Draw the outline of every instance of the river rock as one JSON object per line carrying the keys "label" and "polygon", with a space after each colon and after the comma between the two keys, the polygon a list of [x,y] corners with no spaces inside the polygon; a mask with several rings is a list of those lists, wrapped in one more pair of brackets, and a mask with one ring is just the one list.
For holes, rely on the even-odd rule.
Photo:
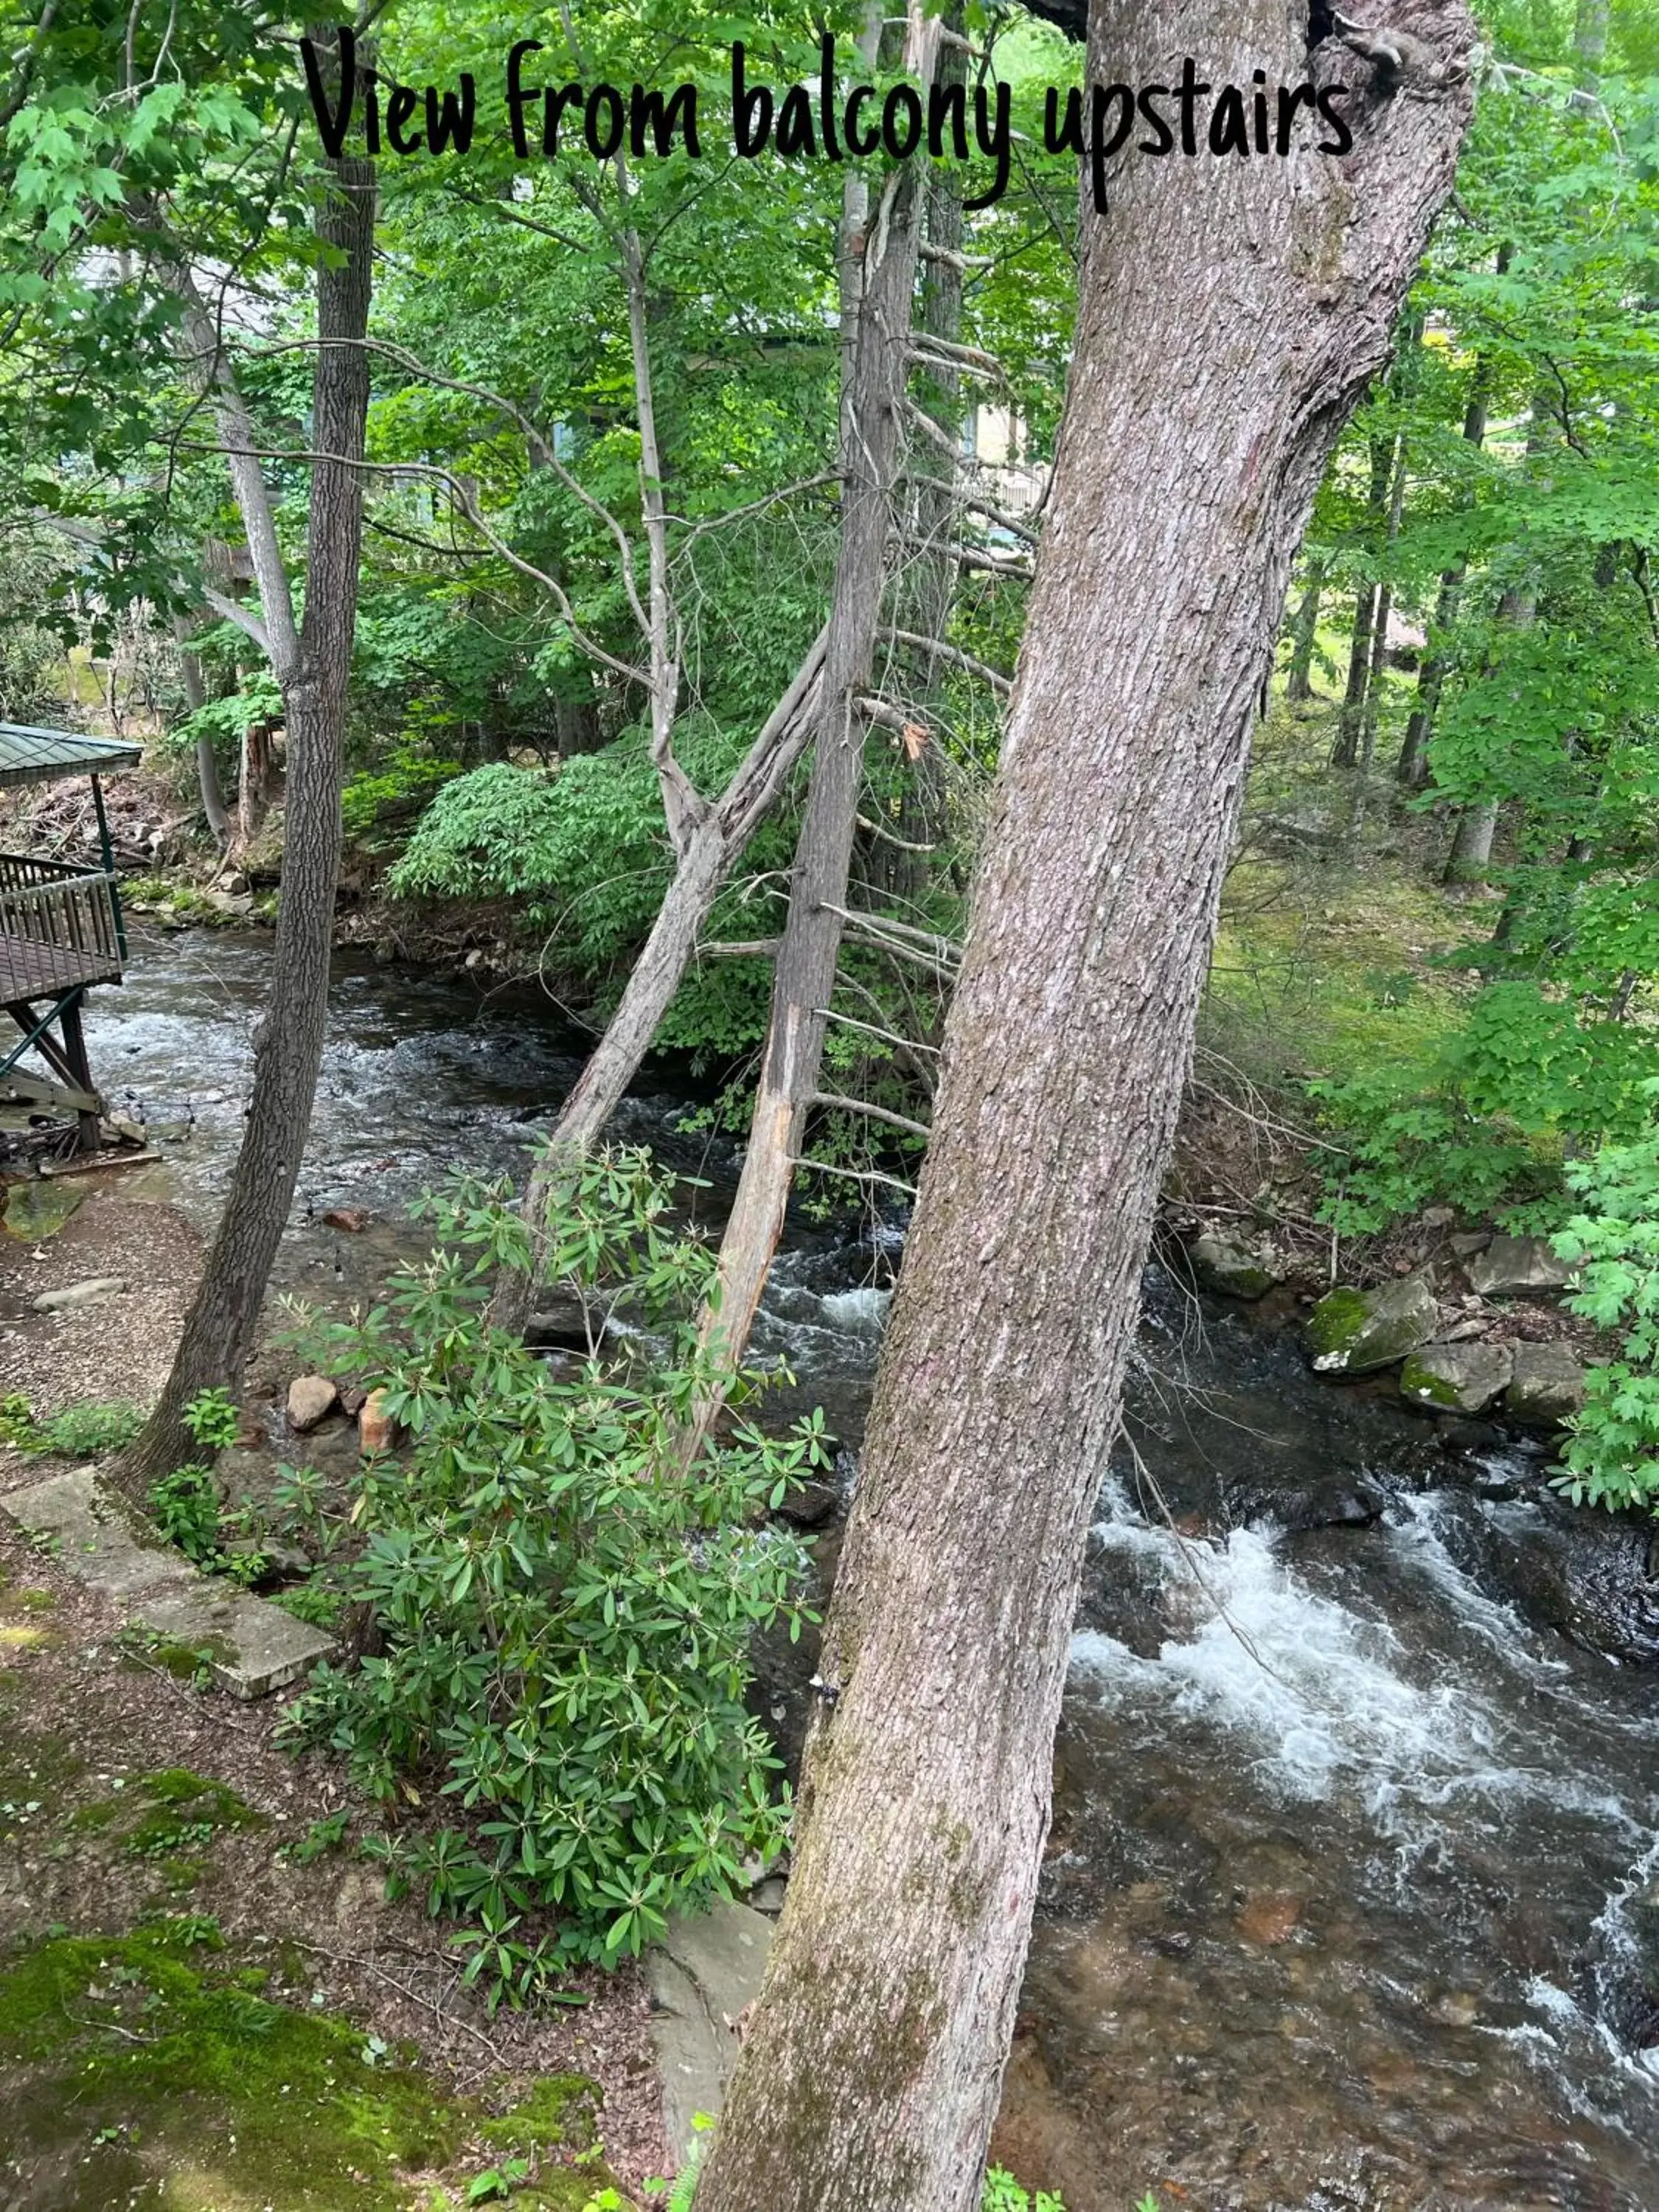
{"label": "river rock", "polygon": [[328,1376],[308,1375],[297,1377],[290,1383],[287,1395],[286,1408],[289,1425],[296,1433],[304,1434],[314,1429],[332,1409],[337,1399],[337,1385]]}
{"label": "river rock", "polygon": [[64,1178],[33,1177],[12,1185],[5,1200],[3,1224],[6,1231],[20,1240],[33,1243],[55,1235],[80,1206],[86,1194],[82,1188]]}
{"label": "river rock", "polygon": [[1468,1256],[1464,1264],[1471,1288],[1483,1297],[1517,1295],[1559,1290],[1568,1283],[1571,1270],[1555,1254],[1546,1237],[1494,1235],[1481,1252]]}
{"label": "river rock", "polygon": [[1439,1314],[1432,1289],[1422,1275],[1413,1275],[1370,1291],[1340,1286],[1320,1302],[1308,1319],[1308,1341],[1316,1372],[1358,1375],[1378,1371],[1401,1361],[1432,1337]]}
{"label": "river rock", "polygon": [[1194,1277],[1203,1288],[1217,1293],[1245,1300],[1257,1299],[1283,1279],[1280,1257],[1267,1241],[1234,1231],[1223,1230],[1201,1233],[1187,1249]]}
{"label": "river rock", "polygon": [[809,1478],[791,1482],[777,1510],[778,1516],[793,1526],[802,1528],[816,1528],[830,1519],[842,1504],[841,1494],[834,1484]]}
{"label": "river rock", "polygon": [[1501,1343],[1442,1341],[1425,1345],[1407,1358],[1401,1376],[1401,1392],[1409,1401],[1438,1410],[1473,1414],[1482,1412],[1510,1386],[1515,1361],[1510,1346]]}
{"label": "river rock", "polygon": [[1585,1394],[1584,1370],[1582,1361],[1568,1344],[1558,1342],[1518,1343],[1514,1346],[1514,1373],[1504,1396],[1505,1409],[1514,1419],[1531,1425],[1550,1426],[1562,1424],[1583,1407]]}
{"label": "river rock", "polygon": [[320,1218],[323,1225],[351,1234],[362,1234],[368,1227],[371,1218],[366,1208],[342,1206],[331,1208],[325,1212]]}
{"label": "river rock", "polygon": [[387,1451],[391,1449],[395,1437],[397,1424],[386,1410],[386,1391],[375,1389],[364,1401],[358,1417],[359,1443],[362,1454],[366,1456]]}
{"label": "river rock", "polygon": [[108,1277],[88,1279],[58,1289],[41,1293],[30,1302],[33,1311],[43,1313],[74,1310],[125,1292],[128,1287],[125,1279]]}

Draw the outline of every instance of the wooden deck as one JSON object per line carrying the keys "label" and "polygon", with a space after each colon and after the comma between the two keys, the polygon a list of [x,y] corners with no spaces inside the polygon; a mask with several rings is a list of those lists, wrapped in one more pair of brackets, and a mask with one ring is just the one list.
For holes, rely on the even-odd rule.
{"label": "wooden deck", "polygon": [[57,995],[75,987],[121,980],[123,960],[112,875],[23,856],[0,854],[0,1004],[12,1005]]}

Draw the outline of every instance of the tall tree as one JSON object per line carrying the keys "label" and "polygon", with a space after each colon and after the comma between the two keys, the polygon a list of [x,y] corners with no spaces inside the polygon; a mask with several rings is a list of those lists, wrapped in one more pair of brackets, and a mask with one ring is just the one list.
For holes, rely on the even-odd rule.
{"label": "tall tree", "polygon": [[[1472,28],[1457,0],[1401,0],[1392,20],[1412,58],[1395,68],[1328,40],[1305,53],[1306,16],[1271,0],[1186,0],[1153,11],[1138,0],[1101,0],[1089,23],[1091,75],[1149,83],[1178,81],[1182,55],[1200,54],[1214,82],[1304,75],[1346,96],[1354,147],[1342,161],[1303,148],[1282,161],[1126,161],[1113,180],[1110,216],[1089,222],[1067,416],[921,1196],[883,1359],[863,1467],[826,1635],[788,1899],[699,2196],[699,2212],[969,2212],[977,2197],[1030,1924],[1048,1808],[1051,1755],[1089,1516],[1113,1434],[1156,1193],[1173,1128],[1261,687],[1297,544],[1338,428],[1386,355],[1393,324],[1451,174],[1472,104],[1462,69]],[[1158,544],[1158,560],[1121,560],[1134,542]]]}
{"label": "tall tree", "polygon": [[160,240],[160,264],[184,307],[180,329],[196,378],[216,416],[259,585],[263,638],[283,698],[288,750],[284,854],[270,999],[256,1031],[253,1078],[243,1139],[224,1211],[164,1390],[118,1471],[123,1485],[143,1497],[149,1482],[191,1454],[184,1410],[207,1388],[236,1388],[252,1347],[270,1269],[293,1199],[321,1063],[340,853],[342,750],[357,599],[369,368],[367,349],[377,185],[372,163],[349,157],[328,161],[317,188],[316,360],[312,397],[313,465],[307,538],[303,616],[297,617],[258,445],[219,330],[197,295],[191,274]]}

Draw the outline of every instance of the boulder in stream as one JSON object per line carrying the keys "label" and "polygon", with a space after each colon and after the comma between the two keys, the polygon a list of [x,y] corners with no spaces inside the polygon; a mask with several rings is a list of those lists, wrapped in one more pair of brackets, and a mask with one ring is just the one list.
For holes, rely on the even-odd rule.
{"label": "boulder in stream", "polygon": [[1258,1299],[1283,1279],[1283,1264],[1279,1254],[1267,1241],[1237,1230],[1219,1230],[1200,1233],[1187,1248],[1188,1260],[1198,1285],[1210,1291],[1244,1300]]}
{"label": "boulder in stream", "polygon": [[1519,1343],[1514,1346],[1514,1373],[1504,1396],[1505,1410],[1516,1419],[1532,1426],[1560,1425],[1583,1407],[1585,1394],[1584,1368],[1577,1352],[1567,1344],[1557,1341],[1534,1344]]}
{"label": "boulder in stream", "polygon": [[1346,1286],[1336,1288],[1316,1306],[1308,1321],[1308,1342],[1316,1373],[1359,1375],[1378,1371],[1400,1362],[1432,1338],[1438,1319],[1437,1304],[1429,1281],[1418,1273],[1366,1292]]}
{"label": "boulder in stream", "polygon": [[1484,1411],[1510,1386],[1514,1364],[1512,1347],[1505,1343],[1468,1341],[1428,1343],[1408,1356],[1401,1374],[1401,1394],[1410,1402],[1434,1410],[1474,1414]]}

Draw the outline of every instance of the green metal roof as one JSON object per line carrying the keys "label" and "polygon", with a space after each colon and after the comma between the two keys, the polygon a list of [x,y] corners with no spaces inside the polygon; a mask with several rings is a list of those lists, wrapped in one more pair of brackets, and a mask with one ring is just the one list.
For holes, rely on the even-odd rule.
{"label": "green metal roof", "polygon": [[143,757],[140,746],[114,739],[0,722],[0,788],[74,775],[108,773],[137,767]]}

